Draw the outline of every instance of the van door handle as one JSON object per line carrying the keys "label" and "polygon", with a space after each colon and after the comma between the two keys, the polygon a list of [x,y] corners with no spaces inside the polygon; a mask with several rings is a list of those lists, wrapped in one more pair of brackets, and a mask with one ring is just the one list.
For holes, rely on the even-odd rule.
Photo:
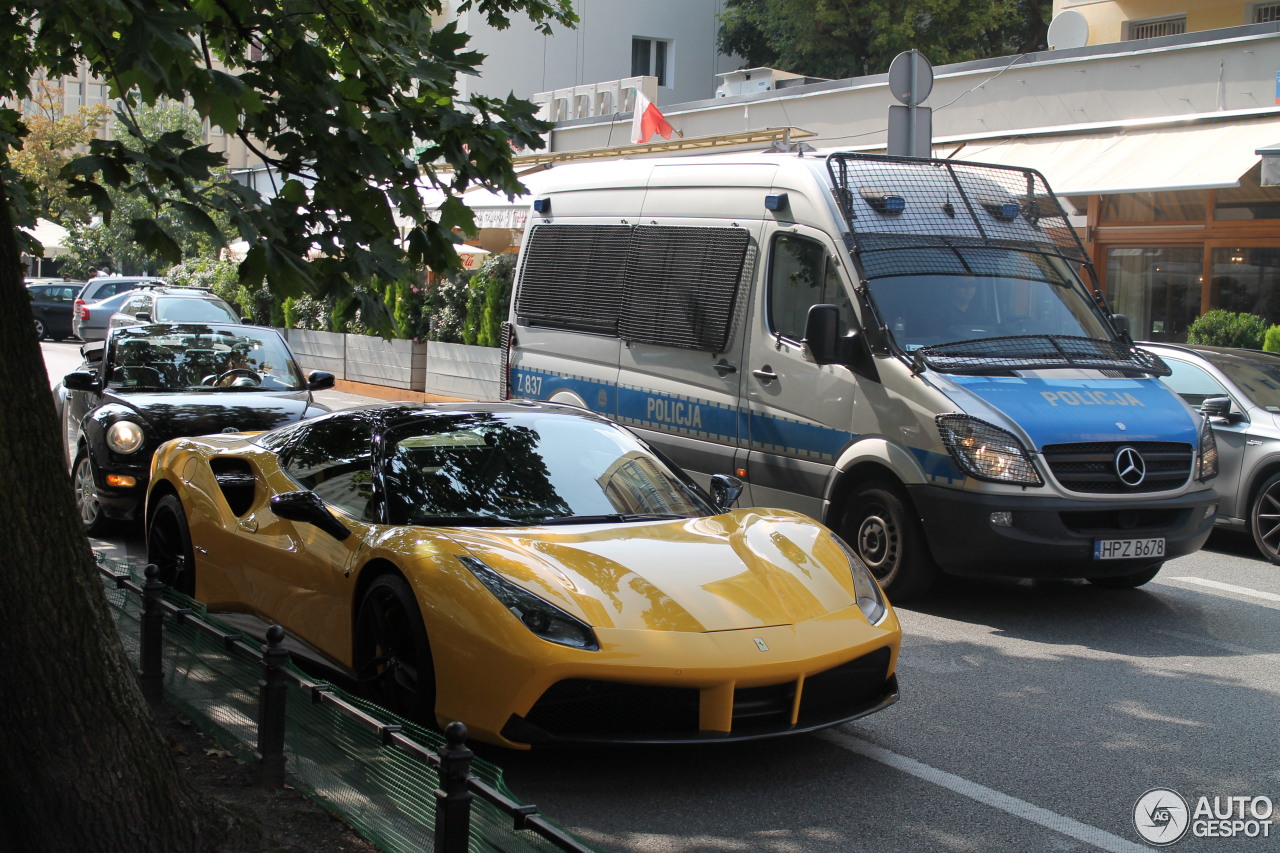
{"label": "van door handle", "polygon": [[713,369],[722,377],[736,372],[737,370],[736,366],[728,363],[722,359],[721,361],[713,365]]}
{"label": "van door handle", "polygon": [[778,378],[776,373],[772,371],[771,367],[765,364],[764,368],[753,370],[751,374],[765,383],[772,382]]}

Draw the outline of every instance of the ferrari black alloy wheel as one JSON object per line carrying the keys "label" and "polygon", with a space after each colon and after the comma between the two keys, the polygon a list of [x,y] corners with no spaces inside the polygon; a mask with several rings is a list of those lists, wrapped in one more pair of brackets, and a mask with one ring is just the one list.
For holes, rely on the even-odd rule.
{"label": "ferrari black alloy wheel", "polygon": [[161,498],[152,514],[147,531],[147,560],[159,569],[158,579],[170,585],[177,591],[189,596],[195,595],[194,557],[186,515],[178,495],[169,494]]}
{"label": "ferrari black alloy wheel", "polygon": [[358,681],[365,696],[392,712],[434,726],[435,684],[434,668],[425,629],[417,602],[407,582],[399,575],[384,575],[373,582],[361,602],[356,622],[355,663]]}

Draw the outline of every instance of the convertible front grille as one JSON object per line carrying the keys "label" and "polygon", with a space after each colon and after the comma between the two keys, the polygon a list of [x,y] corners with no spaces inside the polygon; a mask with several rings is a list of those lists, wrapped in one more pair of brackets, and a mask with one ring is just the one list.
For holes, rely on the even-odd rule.
{"label": "convertible front grille", "polygon": [[[1149,493],[1179,489],[1190,480],[1195,455],[1190,444],[1176,442],[1094,442],[1046,445],[1041,452],[1054,477],[1063,488],[1078,493],[1107,494]],[[1123,447],[1132,447],[1140,454],[1146,465],[1146,473],[1142,482],[1134,487],[1121,481],[1115,466],[1116,452]]]}
{"label": "convertible front grille", "polygon": [[[535,744],[563,742],[671,742],[692,740],[745,739],[814,729],[869,713],[896,699],[896,679],[886,676],[892,652],[886,647],[809,677],[762,687],[735,689],[733,696],[732,730],[728,733],[700,731],[699,722],[703,690],[586,679],[568,679],[551,686],[524,718],[513,716],[502,733],[512,740]],[[790,723],[797,691],[801,692],[797,724]]]}

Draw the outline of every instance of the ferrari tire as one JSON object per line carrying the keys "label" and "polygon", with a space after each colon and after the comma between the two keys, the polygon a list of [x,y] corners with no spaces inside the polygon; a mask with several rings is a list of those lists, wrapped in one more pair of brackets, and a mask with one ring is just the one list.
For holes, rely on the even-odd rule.
{"label": "ferrari tire", "polygon": [[195,588],[195,563],[188,522],[180,499],[177,495],[169,494],[160,499],[151,515],[146,534],[147,560],[158,567],[158,579],[169,585],[178,592],[194,598]]}
{"label": "ferrari tire", "polygon": [[1252,502],[1249,510],[1250,528],[1255,545],[1265,558],[1274,564],[1280,564],[1280,474],[1274,474],[1263,483]]}
{"label": "ferrari tire", "polygon": [[398,575],[388,574],[374,580],[362,599],[357,615],[354,656],[357,678],[363,695],[390,711],[413,720],[435,726],[435,699],[436,691],[434,666],[421,612],[407,581]]}
{"label": "ferrari tire", "polygon": [[1126,575],[1106,577],[1092,577],[1088,579],[1091,584],[1110,589],[1133,589],[1146,584],[1156,576],[1163,566],[1163,562],[1158,562],[1150,565],[1137,572]]}
{"label": "ferrari tire", "polygon": [[939,571],[928,549],[920,521],[898,489],[885,482],[871,482],[858,487],[847,501],[839,532],[863,561],[892,601],[905,601],[925,595],[936,579]]}
{"label": "ferrari tire", "polygon": [[77,510],[85,533],[90,536],[100,536],[108,532],[115,525],[106,515],[102,504],[98,487],[95,479],[92,461],[85,451],[81,450],[77,455],[72,466],[73,491]]}

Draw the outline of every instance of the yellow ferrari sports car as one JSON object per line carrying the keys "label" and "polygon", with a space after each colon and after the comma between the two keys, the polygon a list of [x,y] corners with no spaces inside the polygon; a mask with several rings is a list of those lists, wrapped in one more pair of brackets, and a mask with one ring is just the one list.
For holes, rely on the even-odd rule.
{"label": "yellow ferrari sports car", "polygon": [[155,453],[146,509],[148,557],[176,587],[218,611],[236,611],[276,625],[353,678],[370,698],[403,716],[441,725],[460,719],[475,738],[512,748],[589,743],[659,743],[744,740],[815,730],[861,717],[895,703],[900,625],[870,572],[834,533],[805,515],[777,509],[732,509],[742,484],[726,476],[713,477],[709,493],[626,429],[583,410],[540,403],[394,404],[335,412],[264,433],[173,439]]}

